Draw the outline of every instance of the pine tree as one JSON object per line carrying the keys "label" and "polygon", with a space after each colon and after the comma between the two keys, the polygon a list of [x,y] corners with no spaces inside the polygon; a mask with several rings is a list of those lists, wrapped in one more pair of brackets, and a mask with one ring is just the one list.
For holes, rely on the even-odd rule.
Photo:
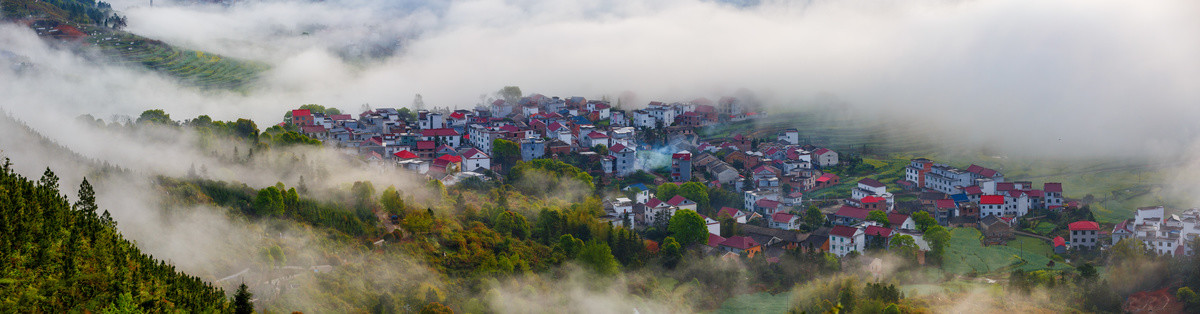
{"label": "pine tree", "polygon": [[248,288],[243,282],[239,287],[234,297],[234,312],[237,314],[249,314],[254,313],[254,307],[251,302],[252,294],[248,290]]}

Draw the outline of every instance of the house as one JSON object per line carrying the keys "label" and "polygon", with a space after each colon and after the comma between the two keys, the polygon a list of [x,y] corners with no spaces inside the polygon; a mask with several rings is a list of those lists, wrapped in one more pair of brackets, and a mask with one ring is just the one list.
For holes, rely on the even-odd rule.
{"label": "house", "polygon": [[1053,248],[1055,254],[1062,254],[1066,253],[1067,248],[1064,237],[1058,236],[1052,240],[1052,244]]}
{"label": "house", "polygon": [[1002,195],[982,195],[979,203],[980,217],[993,216],[1003,216],[1006,211],[1005,197]]}
{"label": "house", "polygon": [[520,144],[522,160],[527,162],[532,160],[542,158],[545,156],[546,146],[545,141],[539,138],[535,139],[526,138],[521,140]]}
{"label": "house", "polygon": [[691,180],[692,169],[691,165],[692,155],[689,151],[681,151],[672,155],[671,168],[671,180],[674,182],[686,182]]}
{"label": "house", "polygon": [[694,211],[698,210],[697,209],[697,203],[684,197],[680,195],[676,195],[666,202],[668,204],[679,209],[686,209]]}
{"label": "house", "polygon": [[764,215],[765,216],[769,216],[780,211],[780,202],[772,199],[761,199],[756,201],[753,210]]}
{"label": "house", "polygon": [[1068,228],[1070,231],[1070,235],[1072,247],[1092,249],[1096,248],[1099,228],[1099,224],[1097,222],[1089,221],[1078,221],[1068,224]]}
{"label": "house", "polygon": [[799,145],[799,137],[798,130],[793,128],[794,129],[787,129],[782,132],[779,136],[779,141],[781,141],[791,145]]}
{"label": "house", "polygon": [[313,125],[315,120],[310,110],[306,109],[301,109],[299,110],[292,110],[291,115],[291,124],[301,126]]}
{"label": "house", "polygon": [[471,148],[462,154],[464,161],[464,166],[466,170],[471,171],[482,168],[483,169],[491,169],[490,156],[475,148]]}
{"label": "house", "polygon": [[829,232],[829,251],[839,257],[843,257],[851,252],[857,252],[861,253],[865,248],[865,233],[862,229],[841,225],[832,227]]}
{"label": "house", "polygon": [[1044,190],[1044,200],[1046,208],[1053,208],[1060,207],[1064,205],[1064,201],[1062,193],[1063,192],[1061,183],[1051,183],[1049,182],[1044,184],[1043,188]]}
{"label": "house", "polygon": [[743,224],[747,222],[747,215],[741,211],[737,209],[729,207],[722,207],[717,214],[717,218],[720,219],[726,216],[733,218],[737,223],[741,223]]}
{"label": "house", "polygon": [[774,200],[778,200],[778,195],[775,191],[765,190],[753,190],[743,192],[744,208],[750,210],[754,210],[758,201],[765,199]]}
{"label": "house", "polygon": [[914,183],[915,187],[922,188],[926,186],[925,182],[926,174],[932,170],[933,163],[931,160],[924,158],[915,158],[910,160],[910,164],[906,168],[906,173],[905,180]]}
{"label": "house", "polygon": [[719,247],[722,251],[740,254],[744,254],[748,257],[752,258],[757,254],[761,253],[762,249],[760,245],[752,238],[744,236],[732,236],[720,244]]}
{"label": "house", "polygon": [[824,173],[819,177],[815,180],[816,182],[813,189],[820,189],[831,186],[836,185],[840,183],[840,178],[838,175],[831,173]]}
{"label": "house", "polygon": [[825,148],[821,148],[812,152],[812,159],[815,164],[820,167],[825,167],[836,166],[838,163],[838,153],[832,150]]}
{"label": "house", "polygon": [[669,219],[675,213],[678,208],[670,205],[656,198],[651,198],[644,206],[644,225],[652,225],[660,223],[659,219]]}
{"label": "house", "polygon": [[939,199],[934,202],[934,209],[929,213],[936,219],[940,225],[946,226],[951,218],[955,217],[958,209],[958,203],[951,199]]}
{"label": "house", "polygon": [[429,169],[439,173],[450,174],[458,172],[462,170],[462,157],[451,155],[444,155],[435,159]]}
{"label": "house", "polygon": [[637,170],[636,164],[636,152],[633,147],[623,145],[618,143],[609,148],[609,153],[613,158],[613,168],[612,170],[615,175],[623,177],[633,173]]}
{"label": "house", "polygon": [[722,237],[719,235],[713,233],[709,233],[708,239],[707,241],[707,245],[714,248],[719,248],[720,244],[727,240],[726,238]]}
{"label": "house", "polygon": [[636,202],[640,204],[644,204],[649,201],[650,197],[650,191],[648,187],[641,183],[637,183],[625,187],[621,190],[626,191],[635,191],[634,198]]}
{"label": "house", "polygon": [[894,213],[890,213],[887,215],[889,223],[893,229],[902,230],[916,230],[916,226],[914,220],[908,214]]}
{"label": "house", "polygon": [[1130,228],[1133,224],[1131,220],[1127,219],[1115,225],[1111,233],[1112,244],[1116,244],[1121,240],[1128,238],[1133,237],[1134,233]]}
{"label": "house", "polygon": [[833,214],[832,219],[833,224],[837,225],[848,226],[856,224],[867,219],[869,210],[850,206],[843,206]]}
{"label": "house", "polygon": [[771,228],[781,229],[788,230],[794,230],[799,229],[800,223],[800,219],[795,215],[789,213],[783,212],[776,212],[771,215],[771,219],[770,224]]}
{"label": "house", "polygon": [[739,228],[744,235],[753,239],[763,247],[765,254],[775,257],[782,254],[786,250],[798,248],[805,242],[810,235],[794,230],[789,230],[759,227],[755,225],[742,224]]}
{"label": "house", "polygon": [[981,219],[979,225],[983,235],[987,244],[1001,244],[1013,239],[1013,228],[1008,222],[995,215],[988,215]]}
{"label": "house", "polygon": [[801,206],[802,204],[803,193],[800,191],[795,191],[783,197],[782,205],[796,208]]}
{"label": "house", "polygon": [[865,242],[870,243],[879,248],[887,248],[892,236],[892,229],[887,228],[875,225],[867,225],[863,230]]}

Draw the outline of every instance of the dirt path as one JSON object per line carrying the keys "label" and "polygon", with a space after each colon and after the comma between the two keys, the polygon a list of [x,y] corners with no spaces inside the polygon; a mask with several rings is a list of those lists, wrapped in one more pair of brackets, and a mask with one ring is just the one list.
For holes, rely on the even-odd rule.
{"label": "dirt path", "polygon": [[384,226],[387,233],[390,233],[399,228],[394,224],[393,224],[387,213],[379,210],[375,210],[374,213],[380,221]]}

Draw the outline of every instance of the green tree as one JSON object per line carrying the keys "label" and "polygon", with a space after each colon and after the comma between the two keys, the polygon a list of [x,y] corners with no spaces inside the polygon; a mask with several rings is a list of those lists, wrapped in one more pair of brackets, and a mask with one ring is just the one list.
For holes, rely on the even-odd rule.
{"label": "green tree", "polygon": [[669,200],[679,193],[679,186],[673,183],[665,183],[660,185],[656,189],[655,196],[659,199],[665,201]]}
{"label": "green tree", "polygon": [[1091,263],[1084,263],[1084,264],[1077,266],[1076,269],[1080,276],[1080,279],[1085,281],[1089,281],[1089,282],[1093,280],[1097,277],[1098,273],[1096,267]]}
{"label": "green tree", "polygon": [[943,254],[945,249],[949,244],[951,237],[951,235],[947,229],[939,225],[934,225],[928,229],[928,230],[925,234],[924,239],[930,244],[930,252],[933,257],[940,259]]}
{"label": "green tree", "polygon": [[155,109],[151,110],[147,110],[140,114],[135,124],[142,125],[154,124],[168,126],[178,126],[178,123],[172,120],[169,115],[163,109]]}
{"label": "green tree", "polygon": [[580,252],[578,258],[583,264],[588,266],[598,274],[609,275],[617,273],[620,265],[611,252],[611,248],[605,243],[594,240],[587,243]]}
{"label": "green tree", "polygon": [[825,224],[826,217],[818,208],[816,205],[810,205],[806,210],[804,216],[804,221],[810,230],[814,230]]}
{"label": "green tree", "polygon": [[929,213],[925,211],[919,211],[911,215],[918,228],[921,232],[925,232],[931,227],[938,224],[936,220]]}
{"label": "green tree", "polygon": [[1143,242],[1134,238],[1127,238],[1121,240],[1114,244],[1110,250],[1110,258],[1114,264],[1119,264],[1142,261],[1147,255],[1147,249]]}
{"label": "green tree", "polygon": [[1200,297],[1189,287],[1181,287],[1176,291],[1176,296],[1180,302],[1184,303],[1185,308],[1188,312],[1195,313],[1200,309]]}
{"label": "green tree", "polygon": [[133,298],[131,292],[123,292],[118,298],[116,302],[101,310],[100,314],[133,314],[144,313],[144,311],[139,307],[137,302]]}
{"label": "green tree", "polygon": [[595,144],[597,145],[593,146],[592,151],[602,156],[605,156],[609,154],[609,151],[607,146],[603,144]]}
{"label": "green tree", "polygon": [[521,99],[523,95],[521,89],[517,86],[506,86],[499,90],[496,94],[499,98],[503,99],[507,102],[512,105],[516,105]]}
{"label": "green tree", "polygon": [[916,243],[914,238],[912,236],[900,234],[892,237],[888,247],[890,251],[906,259],[915,260],[919,248]]}
{"label": "green tree", "polygon": [[672,269],[682,260],[683,250],[680,244],[676,241],[674,237],[668,237],[663,240],[660,252],[665,267]]}
{"label": "green tree", "polygon": [[530,237],[531,231],[526,219],[521,214],[506,210],[499,215],[495,220],[496,221],[495,226],[496,231],[505,234],[509,234],[520,239],[526,239]]}
{"label": "green tree", "polygon": [[697,203],[697,209],[701,212],[712,213],[713,209],[710,203],[708,191],[707,187],[702,183],[692,181],[694,182],[688,182],[681,185],[678,190],[678,194]]}
{"label": "green tree", "polygon": [[512,141],[504,139],[495,139],[492,144],[493,154],[496,161],[505,169],[511,169],[517,161],[521,159],[521,152],[518,145]]}
{"label": "green tree", "polygon": [[570,234],[564,234],[559,237],[559,247],[567,258],[573,258],[577,257],[582,250],[584,246],[583,241],[576,238]]}
{"label": "green tree", "polygon": [[853,309],[855,304],[856,298],[856,293],[852,283],[844,282],[839,292],[838,297],[839,304],[842,306],[842,310],[848,313],[853,313]]}
{"label": "green tree", "polygon": [[728,238],[734,236],[738,235],[741,231],[740,224],[737,223],[736,219],[726,214],[722,214],[719,218],[720,226],[720,236]]}
{"label": "green tree", "polygon": [[889,221],[886,213],[880,210],[873,210],[868,213],[867,221],[874,221],[879,223],[885,227],[890,227],[890,221]]}
{"label": "green tree", "polygon": [[432,302],[427,304],[421,309],[420,314],[454,314],[453,310],[446,306],[438,302]]}
{"label": "green tree", "polygon": [[234,305],[234,313],[239,314],[250,314],[254,313],[254,306],[251,302],[252,294],[248,290],[248,288],[243,282],[238,288],[237,292],[235,293],[233,307]]}
{"label": "green tree", "polygon": [[392,215],[401,215],[404,213],[405,205],[402,194],[393,186],[389,186],[380,196],[380,202],[386,212]]}
{"label": "green tree", "polygon": [[284,203],[282,194],[276,187],[272,186],[259,190],[259,191],[254,201],[254,207],[256,215],[265,216],[278,216],[284,214]]}
{"label": "green tree", "polygon": [[669,219],[668,230],[676,239],[683,246],[689,245],[693,243],[703,243],[709,237],[704,218],[692,210],[684,209],[678,211]]}

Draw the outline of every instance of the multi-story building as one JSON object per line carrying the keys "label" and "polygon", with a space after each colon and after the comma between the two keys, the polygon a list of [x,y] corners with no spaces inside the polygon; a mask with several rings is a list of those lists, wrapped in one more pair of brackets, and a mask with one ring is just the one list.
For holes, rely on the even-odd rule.
{"label": "multi-story building", "polygon": [[848,226],[836,225],[829,232],[829,246],[832,253],[840,257],[844,256],[852,252],[862,252],[865,248],[865,234],[863,230],[858,228]]}
{"label": "multi-story building", "polygon": [[1096,248],[1097,244],[1099,225],[1097,222],[1089,221],[1079,221],[1068,224],[1068,228],[1070,232],[1071,246],[1075,248],[1083,248],[1092,249]]}
{"label": "multi-story building", "polygon": [[520,145],[522,160],[527,162],[536,159],[543,158],[545,154],[545,141],[539,138],[533,139],[525,138],[527,139],[522,139]]}
{"label": "multi-story building", "polygon": [[685,182],[691,180],[692,169],[691,165],[692,155],[689,151],[681,151],[672,155],[671,170],[671,180],[674,182]]}

